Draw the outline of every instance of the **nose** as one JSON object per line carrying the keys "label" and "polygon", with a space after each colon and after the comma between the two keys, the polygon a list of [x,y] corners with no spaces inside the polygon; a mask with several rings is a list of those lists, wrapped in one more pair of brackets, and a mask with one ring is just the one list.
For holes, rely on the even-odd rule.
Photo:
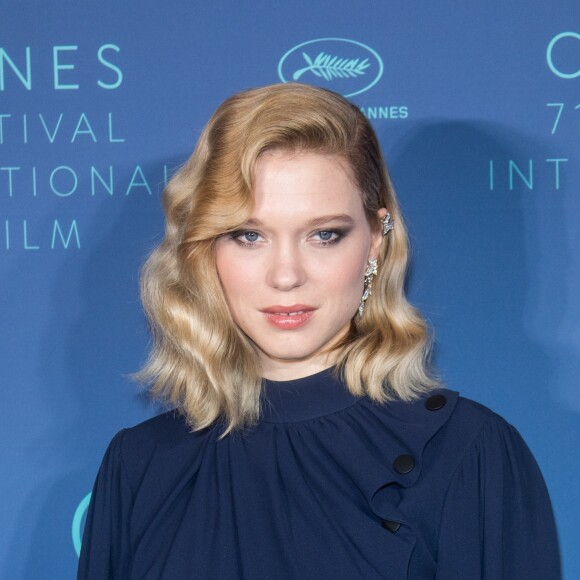
{"label": "nose", "polygon": [[300,254],[299,249],[290,245],[285,245],[272,252],[268,258],[269,262],[267,269],[267,283],[272,287],[282,291],[289,291],[304,284],[306,280],[306,270],[303,258]]}

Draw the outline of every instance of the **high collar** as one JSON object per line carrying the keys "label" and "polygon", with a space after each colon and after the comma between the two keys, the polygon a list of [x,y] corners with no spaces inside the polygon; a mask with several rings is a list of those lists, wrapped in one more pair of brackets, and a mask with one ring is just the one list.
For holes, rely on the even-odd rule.
{"label": "high collar", "polygon": [[294,422],[307,420],[331,414],[356,404],[361,398],[350,393],[338,375],[334,366],[318,373],[305,377],[287,381],[277,381],[265,379],[261,403],[263,420],[269,422]]}

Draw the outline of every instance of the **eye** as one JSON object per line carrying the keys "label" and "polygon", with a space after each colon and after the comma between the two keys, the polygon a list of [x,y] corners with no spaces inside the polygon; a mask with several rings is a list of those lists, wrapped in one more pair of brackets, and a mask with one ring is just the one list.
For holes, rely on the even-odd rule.
{"label": "eye", "polygon": [[259,233],[252,231],[247,231],[247,232],[240,233],[238,237],[247,242],[253,243],[257,241],[259,237]]}
{"label": "eye", "polygon": [[335,230],[320,230],[316,232],[315,231],[314,235],[317,240],[319,244],[324,246],[338,242],[342,237],[342,232]]}
{"label": "eye", "polygon": [[258,232],[250,230],[242,231],[240,230],[233,232],[228,236],[232,239],[237,243],[242,246],[253,246],[260,240],[261,236]]}
{"label": "eye", "polygon": [[331,240],[334,234],[334,232],[330,231],[320,231],[318,234],[320,239],[323,241],[327,241]]}

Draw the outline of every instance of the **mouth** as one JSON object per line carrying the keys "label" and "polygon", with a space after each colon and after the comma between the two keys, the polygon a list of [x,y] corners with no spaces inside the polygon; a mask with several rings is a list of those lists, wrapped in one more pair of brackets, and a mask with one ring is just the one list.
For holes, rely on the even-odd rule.
{"label": "mouth", "polygon": [[300,304],[300,305],[283,306],[277,305],[260,310],[265,316],[267,321],[273,326],[278,329],[287,330],[293,330],[305,326],[311,320],[314,315],[316,308],[309,306]]}
{"label": "mouth", "polygon": [[274,314],[282,316],[292,316],[314,311],[316,309],[311,306],[300,304],[295,304],[297,305],[285,306],[277,305],[265,308],[260,311],[266,314]]}

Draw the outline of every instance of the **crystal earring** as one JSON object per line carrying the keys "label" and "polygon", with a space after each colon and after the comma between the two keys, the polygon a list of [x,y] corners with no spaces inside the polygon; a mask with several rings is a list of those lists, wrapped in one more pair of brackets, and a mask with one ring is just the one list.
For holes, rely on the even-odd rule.
{"label": "crystal earring", "polygon": [[382,218],[383,228],[383,236],[387,236],[388,232],[394,229],[394,223],[389,212],[388,211],[384,218]]}
{"label": "crystal earring", "polygon": [[359,317],[363,316],[365,305],[367,300],[372,293],[372,283],[374,278],[378,273],[378,263],[377,259],[373,258],[368,260],[367,266],[364,277],[364,289],[362,297],[359,306],[358,311]]}

